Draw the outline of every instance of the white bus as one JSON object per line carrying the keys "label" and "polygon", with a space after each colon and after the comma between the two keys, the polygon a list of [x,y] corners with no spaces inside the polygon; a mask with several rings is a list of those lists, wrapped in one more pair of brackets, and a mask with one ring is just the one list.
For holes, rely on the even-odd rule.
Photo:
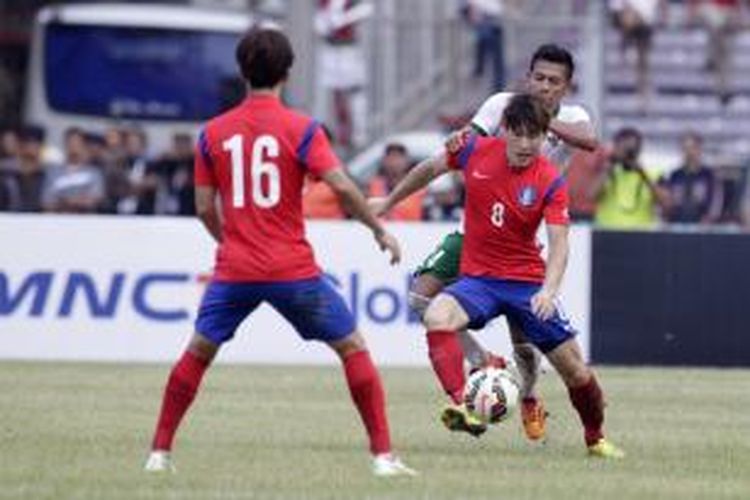
{"label": "white bus", "polygon": [[175,132],[194,134],[201,123],[239,101],[245,93],[234,59],[235,46],[240,34],[249,28],[253,20],[248,11],[219,11],[196,7],[134,4],[78,4],[51,6],[41,10],[36,18],[31,51],[24,115],[25,122],[45,126],[52,144],[60,145],[64,130],[70,126],[78,126],[91,131],[101,131],[117,123],[134,123],[143,128],[148,135],[151,149],[155,151],[165,150]]}

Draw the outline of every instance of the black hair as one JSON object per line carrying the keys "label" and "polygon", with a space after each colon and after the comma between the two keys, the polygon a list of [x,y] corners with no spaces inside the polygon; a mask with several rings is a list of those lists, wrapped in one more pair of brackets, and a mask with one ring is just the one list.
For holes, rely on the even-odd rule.
{"label": "black hair", "polygon": [[409,155],[406,146],[401,143],[395,142],[394,143],[390,143],[386,145],[385,150],[386,155],[394,153],[405,155]]}
{"label": "black hair", "polygon": [[244,78],[255,89],[266,89],[271,88],[287,78],[294,59],[294,54],[289,40],[279,29],[255,27],[245,33],[237,45],[235,55],[237,63]]}
{"label": "black hair", "polygon": [[572,54],[564,47],[554,44],[544,44],[537,48],[531,59],[529,70],[533,71],[535,64],[539,61],[545,61],[565,66],[567,73],[567,79],[571,80],[575,70],[575,65]]}
{"label": "black hair", "polygon": [[512,97],[503,111],[503,123],[506,129],[508,129],[519,135],[527,135],[536,136],[546,133],[551,119],[551,115],[545,108],[539,99],[528,94],[517,94]]}
{"label": "black hair", "polygon": [[622,140],[632,138],[636,140],[640,146],[643,140],[643,136],[639,130],[633,127],[623,127],[616,132],[614,136],[614,141],[618,142]]}
{"label": "black hair", "polygon": [[25,142],[30,142],[43,143],[46,137],[46,131],[43,127],[29,124],[21,127],[18,131],[17,135],[20,141]]}

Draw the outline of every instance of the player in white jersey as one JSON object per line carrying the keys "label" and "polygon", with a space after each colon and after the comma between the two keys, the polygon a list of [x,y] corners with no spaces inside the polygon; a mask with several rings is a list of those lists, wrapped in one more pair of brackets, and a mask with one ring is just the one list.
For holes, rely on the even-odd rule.
{"label": "player in white jersey", "polygon": [[[564,174],[574,148],[593,151],[599,144],[588,112],[581,106],[561,103],[570,88],[574,69],[573,56],[564,48],[549,43],[539,47],[532,56],[526,81],[526,91],[541,100],[553,117],[549,127],[549,133],[542,147],[542,153],[557,165]],[[446,236],[434,252],[430,254],[416,270],[409,297],[411,307],[422,314],[432,298],[458,277],[459,266],[463,235],[459,230]],[[541,356],[527,340],[519,326],[510,322],[509,326],[514,349],[514,358],[521,377],[522,419],[526,436],[532,440],[544,439],[546,413],[542,402],[535,390]],[[472,119],[470,126],[456,133],[448,140],[447,149],[452,152],[460,149],[469,134],[502,135],[501,120],[503,112],[514,93],[501,92],[488,97]],[[465,331],[459,336],[465,357],[473,368],[489,365],[504,366],[506,361],[486,350],[469,332]],[[456,420],[449,415],[444,417],[443,422],[449,429],[468,432],[476,436],[481,435],[487,427],[468,418]],[[370,206],[377,214],[383,214],[409,194],[401,192],[397,189],[386,198],[370,200]],[[446,162],[446,156],[442,153],[424,161],[437,165]]]}

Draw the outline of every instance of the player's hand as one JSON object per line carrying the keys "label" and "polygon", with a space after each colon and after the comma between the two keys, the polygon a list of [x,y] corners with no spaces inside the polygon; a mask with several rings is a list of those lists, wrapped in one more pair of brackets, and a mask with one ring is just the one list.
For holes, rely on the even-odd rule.
{"label": "player's hand", "polygon": [[386,197],[371,197],[367,199],[367,204],[370,211],[373,215],[377,217],[381,217],[385,215],[388,210]]}
{"label": "player's hand", "polygon": [[393,266],[401,261],[401,251],[400,246],[396,238],[388,232],[384,231],[380,233],[375,233],[375,238],[381,250],[390,252],[391,257],[390,262]]}
{"label": "player's hand", "polygon": [[450,135],[446,141],[445,146],[449,154],[454,154],[458,152],[467,144],[469,135],[470,135],[470,130],[466,129],[462,129]]}
{"label": "player's hand", "polygon": [[554,305],[555,295],[543,288],[531,298],[531,309],[534,315],[543,321],[545,321],[553,317],[555,313],[555,303]]}

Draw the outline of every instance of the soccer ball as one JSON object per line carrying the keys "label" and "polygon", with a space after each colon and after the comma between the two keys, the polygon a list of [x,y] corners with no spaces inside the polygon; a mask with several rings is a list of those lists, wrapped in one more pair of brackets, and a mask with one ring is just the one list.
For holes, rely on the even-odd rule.
{"label": "soccer ball", "polygon": [[507,419],[513,412],[518,403],[519,387],[513,374],[507,370],[491,367],[476,370],[467,380],[464,391],[464,402],[468,411],[486,424],[497,424]]}

